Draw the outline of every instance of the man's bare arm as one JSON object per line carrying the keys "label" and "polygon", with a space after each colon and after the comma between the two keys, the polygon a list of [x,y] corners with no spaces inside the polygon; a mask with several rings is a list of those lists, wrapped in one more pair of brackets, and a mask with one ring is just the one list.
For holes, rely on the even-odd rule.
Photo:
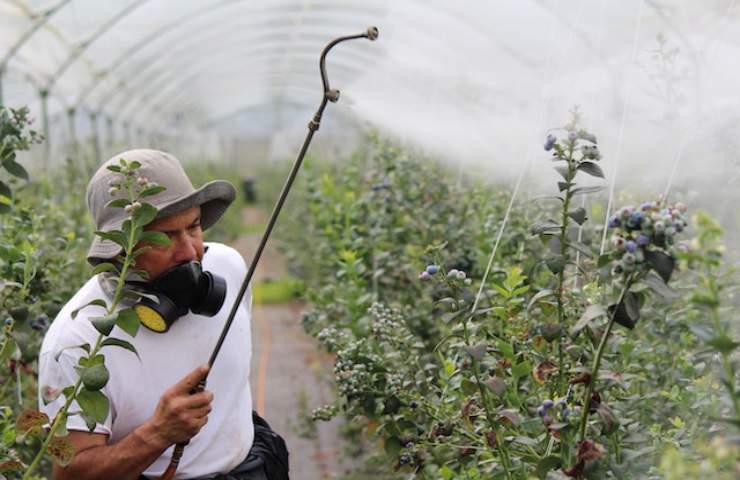
{"label": "man's bare arm", "polygon": [[189,374],[163,394],[151,419],[114,444],[107,445],[107,435],[76,431],[70,431],[70,440],[75,447],[76,453],[71,463],[67,467],[54,466],[54,477],[58,480],[92,480],[113,478],[124,480],[135,480],[171,445],[188,440],[197,434],[207,422],[213,396],[212,392],[206,391],[193,395],[189,393],[207,373],[207,366],[201,366]]}

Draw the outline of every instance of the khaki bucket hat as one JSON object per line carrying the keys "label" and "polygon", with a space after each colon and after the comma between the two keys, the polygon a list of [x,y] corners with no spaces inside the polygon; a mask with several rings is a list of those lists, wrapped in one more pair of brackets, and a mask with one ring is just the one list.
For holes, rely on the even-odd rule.
{"label": "khaki bucket hat", "polygon": [[[164,218],[195,206],[201,206],[201,225],[204,230],[215,224],[235,198],[237,189],[229,182],[221,179],[209,182],[198,189],[194,188],[178,159],[169,153],[148,149],[139,149],[123,152],[105,162],[92,177],[86,191],[86,203],[97,230],[105,231],[120,228],[127,215],[122,208],[105,208],[106,204],[115,197],[109,193],[110,183],[118,179],[120,174],[107,170],[108,166],[118,164],[121,158],[127,161],[137,161],[142,165],[138,170],[140,175],[166,188],[163,192],[146,198],[147,202],[157,208],[159,212],[156,218]],[[88,262],[93,265],[113,258],[122,252],[122,248],[114,242],[95,236],[87,256]]]}

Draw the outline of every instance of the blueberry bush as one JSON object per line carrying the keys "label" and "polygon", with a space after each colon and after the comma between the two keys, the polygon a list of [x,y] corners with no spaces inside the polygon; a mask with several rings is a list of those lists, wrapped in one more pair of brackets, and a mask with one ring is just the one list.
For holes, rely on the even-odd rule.
{"label": "blueberry bush", "polygon": [[[599,218],[603,173],[596,135],[580,127],[577,114],[570,123],[548,135],[543,146],[560,177],[552,196],[514,204],[489,274],[486,270],[492,243],[503,222],[510,192],[471,180],[458,184],[441,166],[373,136],[349,161],[332,166],[311,165],[305,173],[301,197],[293,202],[293,221],[280,233],[294,273],[304,280],[310,305],[303,324],[335,356],[336,402],[314,410],[316,420],[343,414],[377,446],[374,475],[403,478],[679,478],[680,473],[707,470],[730,478],[737,470],[737,334],[732,329],[731,292],[734,273],[721,262],[720,228],[703,212],[691,219],[687,205],[658,198],[619,208],[607,219]],[[703,461],[710,446],[722,444],[723,451]]]}

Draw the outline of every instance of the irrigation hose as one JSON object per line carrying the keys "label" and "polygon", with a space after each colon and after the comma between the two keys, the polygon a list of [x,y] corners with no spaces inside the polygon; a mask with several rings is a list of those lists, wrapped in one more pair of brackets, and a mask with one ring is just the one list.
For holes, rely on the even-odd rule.
{"label": "irrigation hose", "polygon": [[[366,38],[372,41],[378,38],[378,29],[370,26],[366,31],[360,34],[340,37],[327,44],[320,55],[320,71],[324,90],[322,99],[319,107],[308,125],[308,132],[301,149],[278,198],[252,261],[223,328],[220,336],[208,361],[209,372],[215,361],[232,324],[239,307],[251,281],[266,244],[303,161],[306,152],[314,134],[319,128],[323,112],[328,102],[336,103],[339,99],[340,91],[330,87],[325,65],[326,55],[335,45],[344,41],[362,38]],[[171,480],[174,476],[186,446],[188,442],[176,444],[170,463],[160,480]],[[208,373],[205,378],[194,388],[191,394],[200,392],[205,389]]]}

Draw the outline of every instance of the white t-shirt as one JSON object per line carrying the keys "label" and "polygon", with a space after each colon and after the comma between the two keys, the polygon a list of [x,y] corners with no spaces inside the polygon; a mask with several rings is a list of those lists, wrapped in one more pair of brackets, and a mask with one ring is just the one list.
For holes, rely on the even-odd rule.
{"label": "white t-shirt", "polygon": [[[166,333],[155,333],[142,326],[134,339],[116,326],[110,335],[131,342],[140,354],[141,362],[130,350],[108,345],[101,350],[111,378],[102,391],[111,403],[106,423],[96,425],[95,432],[109,435],[108,444],[114,443],[127,435],[152,416],[163,392],[198,366],[207,362],[221,332],[246,273],[246,263],[236,250],[222,244],[210,243],[203,259],[203,269],[225,277],[227,284],[227,295],[221,310],[213,318],[190,313],[178,319]],[[245,458],[253,443],[252,404],[249,380],[251,349],[251,286],[236,316],[208,378],[207,389],[215,394],[208,422],[186,447],[175,477],[179,479],[207,476],[228,472]],[[44,339],[39,360],[39,387],[62,388],[74,384],[78,377],[74,368],[83,351],[77,348],[63,350],[58,362],[53,358],[62,348],[87,343],[94,346],[98,333],[87,318],[101,315],[103,308],[95,306],[85,307],[73,320],[70,314],[74,310],[96,298],[107,298],[96,276],[90,279],[62,309],[52,324]],[[143,474],[149,477],[159,477],[169,464],[173,447],[169,447]],[[40,398],[40,409],[52,418],[64,404],[64,395],[46,406]],[[88,431],[85,422],[78,414],[69,418],[67,429]],[[69,411],[80,410],[74,402]]]}

